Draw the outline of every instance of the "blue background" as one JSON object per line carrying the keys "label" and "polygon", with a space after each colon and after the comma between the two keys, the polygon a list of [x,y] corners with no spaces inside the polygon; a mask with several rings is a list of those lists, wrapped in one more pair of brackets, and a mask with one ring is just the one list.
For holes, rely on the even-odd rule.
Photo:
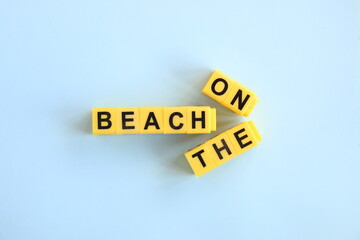
{"label": "blue background", "polygon": [[[0,104],[1,108],[0,129],[0,240],[55,239],[340,239],[360,239],[360,88],[357,56],[359,21],[357,1],[344,0],[264,1],[71,1],[2,1],[0,5]],[[128,135],[97,136],[91,135],[91,107],[142,106],[178,106],[182,105],[209,105],[218,109],[218,131],[208,135]],[[240,122],[252,119],[264,138],[259,146],[198,179],[193,174],[183,154],[187,150]],[[260,100],[249,119],[237,116],[200,92],[213,69],[219,69],[256,92]]]}

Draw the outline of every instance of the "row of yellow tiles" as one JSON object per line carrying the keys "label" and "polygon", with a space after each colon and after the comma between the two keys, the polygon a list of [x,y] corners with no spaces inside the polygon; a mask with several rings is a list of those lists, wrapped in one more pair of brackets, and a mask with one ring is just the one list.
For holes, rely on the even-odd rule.
{"label": "row of yellow tiles", "polygon": [[254,108],[259,99],[254,92],[244,86],[218,70],[215,70],[210,77],[208,81],[202,91],[206,95],[212,98],[224,106],[236,113],[243,116],[248,117],[251,112]]}
{"label": "row of yellow tiles", "polygon": [[191,134],[209,133],[216,130],[216,109],[205,106],[191,106],[187,107],[126,107],[104,108],[93,108],[92,113],[92,120],[93,134],[97,135],[108,134],[178,134],[182,133]]}
{"label": "row of yellow tiles", "polygon": [[256,146],[262,140],[260,135],[252,121],[247,121],[249,122],[244,122],[222,133],[192,149],[185,153],[185,156],[194,172],[197,177],[199,177],[219,166],[233,158]]}

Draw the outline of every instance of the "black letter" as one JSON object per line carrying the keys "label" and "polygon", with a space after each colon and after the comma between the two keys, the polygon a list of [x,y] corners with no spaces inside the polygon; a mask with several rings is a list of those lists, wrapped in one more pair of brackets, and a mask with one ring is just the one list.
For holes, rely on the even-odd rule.
{"label": "black letter", "polygon": [[[160,129],[160,127],[159,126],[156,118],[154,112],[150,112],[148,116],[147,121],[146,121],[144,129],[147,130],[148,128],[148,126],[153,125],[154,125],[156,129]],[[153,122],[149,122],[151,121],[152,118],[153,120]]]}
{"label": "black letter", "polygon": [[182,123],[181,123],[177,126],[176,127],[173,123],[173,120],[174,116],[179,116],[181,119],[183,116],[183,114],[179,112],[175,112],[171,114],[169,118],[169,125],[170,125],[172,129],[178,130],[182,128],[184,124]]}
{"label": "black letter", "polygon": [[221,151],[224,150],[226,150],[228,154],[229,155],[233,154],[232,153],[229,148],[224,139],[221,139],[221,141],[223,145],[223,147],[219,148],[215,145],[217,144],[212,144],[212,145],[218,156],[221,161],[223,158],[222,154],[221,156]]}
{"label": "black letter", "polygon": [[135,113],[133,112],[122,112],[122,129],[135,129],[135,126],[126,126],[126,122],[130,122],[135,120],[132,118],[126,118],[126,115],[132,115]]}
{"label": "black letter", "polygon": [[192,155],[192,158],[197,157],[198,157],[198,158],[201,163],[203,167],[206,167],[206,164],[204,160],[201,155],[203,152],[204,154],[204,150],[200,150],[200,151]]}
{"label": "black letter", "polygon": [[238,98],[239,102],[238,100],[238,109],[241,110],[242,110],[244,106],[250,97],[251,96],[247,94],[247,95],[244,100],[243,102],[242,99],[242,91],[240,88],[238,91],[231,102],[231,105],[235,105],[234,104]]}
{"label": "black letter", "polygon": [[192,128],[195,129],[196,127],[196,121],[201,121],[201,124],[202,128],[205,128],[205,111],[201,111],[201,116],[200,118],[196,118],[195,115],[195,111],[192,111]]}
{"label": "black letter", "polygon": [[[219,78],[215,80],[212,84],[211,89],[214,94],[218,95],[222,95],[226,92],[228,88],[228,84],[227,81],[221,78]],[[222,91],[218,92],[216,91],[215,87],[218,82],[223,82],[224,84],[224,89]]]}
{"label": "black letter", "polygon": [[243,128],[238,131],[234,133],[234,135],[241,148],[244,148],[249,145],[252,144],[252,141],[250,141],[244,144],[242,142],[243,139],[248,138],[248,134],[247,136],[246,134],[241,137],[239,137],[239,134],[245,131],[245,129]]}
{"label": "black letter", "polygon": [[[98,129],[110,129],[112,125],[112,122],[110,121],[111,115],[109,112],[99,112],[97,113],[98,123]],[[101,123],[103,122],[107,122],[107,126],[102,126]],[[100,116],[105,115],[106,117],[107,118],[103,118]]]}

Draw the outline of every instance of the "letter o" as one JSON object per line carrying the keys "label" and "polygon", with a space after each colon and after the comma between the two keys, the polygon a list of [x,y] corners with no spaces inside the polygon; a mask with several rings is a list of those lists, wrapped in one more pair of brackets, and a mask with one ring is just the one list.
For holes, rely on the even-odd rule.
{"label": "letter o", "polygon": [[[219,96],[224,94],[227,90],[228,89],[228,85],[227,81],[221,78],[216,79],[212,84],[211,87],[212,92],[215,94]],[[218,82],[222,82],[224,85],[224,86],[223,90],[219,92],[220,91],[216,91],[216,88],[215,88]]]}

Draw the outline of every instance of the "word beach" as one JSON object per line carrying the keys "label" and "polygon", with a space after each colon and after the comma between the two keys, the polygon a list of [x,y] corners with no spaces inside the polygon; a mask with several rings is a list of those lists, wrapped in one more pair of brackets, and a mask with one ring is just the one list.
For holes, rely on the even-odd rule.
{"label": "word beach", "polygon": [[191,106],[187,107],[127,107],[105,108],[93,108],[92,113],[92,122],[93,134],[97,135],[106,134],[194,134],[209,133],[216,130],[216,109],[205,106]]}

